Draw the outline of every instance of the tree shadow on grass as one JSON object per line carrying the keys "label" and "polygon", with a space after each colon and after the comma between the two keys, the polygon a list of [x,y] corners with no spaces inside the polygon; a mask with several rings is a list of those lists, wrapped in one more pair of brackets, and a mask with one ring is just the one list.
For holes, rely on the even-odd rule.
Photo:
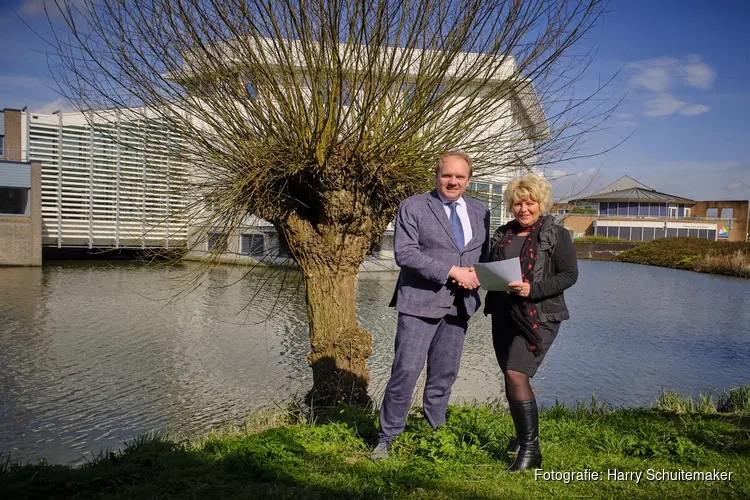
{"label": "tree shadow on grass", "polygon": [[750,415],[712,414],[701,414],[700,418],[709,422],[720,424],[725,422],[734,428],[730,431],[722,431],[715,427],[707,431],[696,431],[688,432],[688,435],[694,442],[699,443],[707,448],[720,453],[735,453],[741,456],[750,457]]}
{"label": "tree shadow on grass", "polygon": [[345,454],[327,451],[324,447],[310,450],[309,441],[318,443],[323,435],[315,432],[311,437],[305,428],[288,427],[269,430],[260,434],[209,441],[199,450],[168,441],[158,436],[139,439],[120,453],[111,453],[85,466],[73,469],[67,466],[42,464],[10,467],[9,471],[0,474],[0,490],[5,498],[21,499],[26,498],[98,498],[115,499],[148,498],[322,498],[396,498],[418,489],[446,498],[491,498],[471,492],[471,483],[464,488],[446,482],[432,472],[417,465],[403,464],[373,463],[362,456],[351,462]]}
{"label": "tree shadow on grass", "polygon": [[[721,454],[735,454],[745,456],[750,456],[750,416],[715,413],[680,413],[648,408],[623,409],[619,414],[614,414],[606,420],[608,426],[618,431],[621,435],[632,434],[633,430],[644,422],[650,427],[649,437],[653,438],[653,443],[657,444],[665,437],[681,435],[689,439],[694,444]],[[672,429],[673,435],[659,430],[661,424]],[[675,459],[680,456],[679,450],[675,449]]]}

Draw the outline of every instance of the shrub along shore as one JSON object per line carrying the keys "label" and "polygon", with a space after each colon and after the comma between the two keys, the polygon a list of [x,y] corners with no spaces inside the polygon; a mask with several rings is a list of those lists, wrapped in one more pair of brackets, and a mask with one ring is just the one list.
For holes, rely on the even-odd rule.
{"label": "shrub along shore", "polygon": [[633,263],[644,264],[708,273],[719,274],[750,278],[750,243],[744,242],[725,242],[711,241],[694,238],[666,238],[651,241],[639,245],[634,248],[621,252],[614,260]]}
{"label": "shrub along shore", "polygon": [[410,416],[406,430],[394,443],[392,458],[376,463],[367,459],[376,437],[377,413],[372,409],[344,406],[310,417],[299,404],[280,410],[259,412],[239,426],[229,427],[194,440],[177,440],[164,436],[143,436],[117,452],[103,453],[96,459],[76,468],[50,464],[15,465],[7,458],[0,461],[0,490],[5,498],[95,498],[118,499],[147,498],[386,498],[471,499],[561,497],[672,498],[750,498],[750,384],[723,394],[718,400],[702,395],[695,401],[664,392],[652,408],[612,408],[595,400],[572,408],[557,404],[542,411],[540,422],[543,470],[511,474],[504,470],[511,460],[507,452],[514,434],[511,416],[499,405],[450,406],[447,424],[434,432],[416,411]]}

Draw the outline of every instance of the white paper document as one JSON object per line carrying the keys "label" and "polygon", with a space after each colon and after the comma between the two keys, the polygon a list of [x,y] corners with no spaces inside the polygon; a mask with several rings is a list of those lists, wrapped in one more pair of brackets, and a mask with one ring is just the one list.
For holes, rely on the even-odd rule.
{"label": "white paper document", "polygon": [[473,265],[482,289],[490,291],[508,291],[508,283],[522,281],[520,262],[520,258],[516,257],[515,258],[487,263],[480,263]]}

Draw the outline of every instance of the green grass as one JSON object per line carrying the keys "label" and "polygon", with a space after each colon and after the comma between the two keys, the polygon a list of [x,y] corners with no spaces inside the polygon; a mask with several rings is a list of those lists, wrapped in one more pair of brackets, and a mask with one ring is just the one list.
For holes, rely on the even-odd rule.
{"label": "green grass", "polygon": [[647,242],[619,254],[614,259],[619,261],[697,271],[746,277],[750,277],[746,270],[750,264],[750,243],[742,242],[729,242],[711,241],[694,238],[665,238]]}
{"label": "green grass", "polygon": [[677,393],[673,391],[663,391],[660,397],[656,399],[655,407],[657,409],[679,414],[688,413],[695,413],[710,414],[719,412],[724,413],[732,413],[740,415],[750,415],[750,383],[721,393],[716,401],[711,394],[706,394],[700,393],[697,400],[694,401],[691,397],[682,397]]}
{"label": "green grass", "polygon": [[[301,420],[296,410],[211,434],[200,439],[177,442],[161,436],[145,436],[129,444],[121,452],[105,453],[79,468],[44,464],[19,466],[0,458],[0,490],[5,498],[92,498],[121,499],[144,498],[321,498],[348,498],[471,499],[576,497],[613,498],[750,498],[750,417],[739,414],[703,413],[694,404],[690,412],[677,413],[656,408],[613,409],[594,401],[571,408],[558,404],[542,411],[540,430],[545,471],[577,472],[594,471],[604,474],[601,481],[551,481],[536,477],[533,471],[513,475],[504,470],[510,460],[507,453],[514,433],[510,415],[500,407],[491,405],[450,407],[447,424],[434,433],[416,412],[409,417],[406,431],[395,441],[393,458],[375,464],[367,458],[376,437],[377,413],[356,407],[340,407],[312,422]],[[721,471],[732,472],[731,481],[648,481],[644,475],[647,470]],[[641,483],[609,479],[608,470],[644,472]]]}

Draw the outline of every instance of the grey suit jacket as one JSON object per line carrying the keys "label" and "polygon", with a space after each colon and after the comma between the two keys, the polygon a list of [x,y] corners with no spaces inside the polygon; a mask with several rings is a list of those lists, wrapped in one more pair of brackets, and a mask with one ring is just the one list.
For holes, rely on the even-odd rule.
{"label": "grey suit jacket", "polygon": [[457,294],[463,298],[465,311],[470,316],[479,308],[480,302],[478,290],[468,291],[448,283],[448,274],[452,266],[469,267],[479,262],[489,251],[489,230],[490,214],[485,204],[477,200],[464,196],[473,234],[461,252],[459,248],[438,193],[434,190],[427,193],[411,196],[400,204],[395,224],[394,243],[395,260],[401,269],[391,305],[400,313],[427,318],[441,318],[450,312]]}

